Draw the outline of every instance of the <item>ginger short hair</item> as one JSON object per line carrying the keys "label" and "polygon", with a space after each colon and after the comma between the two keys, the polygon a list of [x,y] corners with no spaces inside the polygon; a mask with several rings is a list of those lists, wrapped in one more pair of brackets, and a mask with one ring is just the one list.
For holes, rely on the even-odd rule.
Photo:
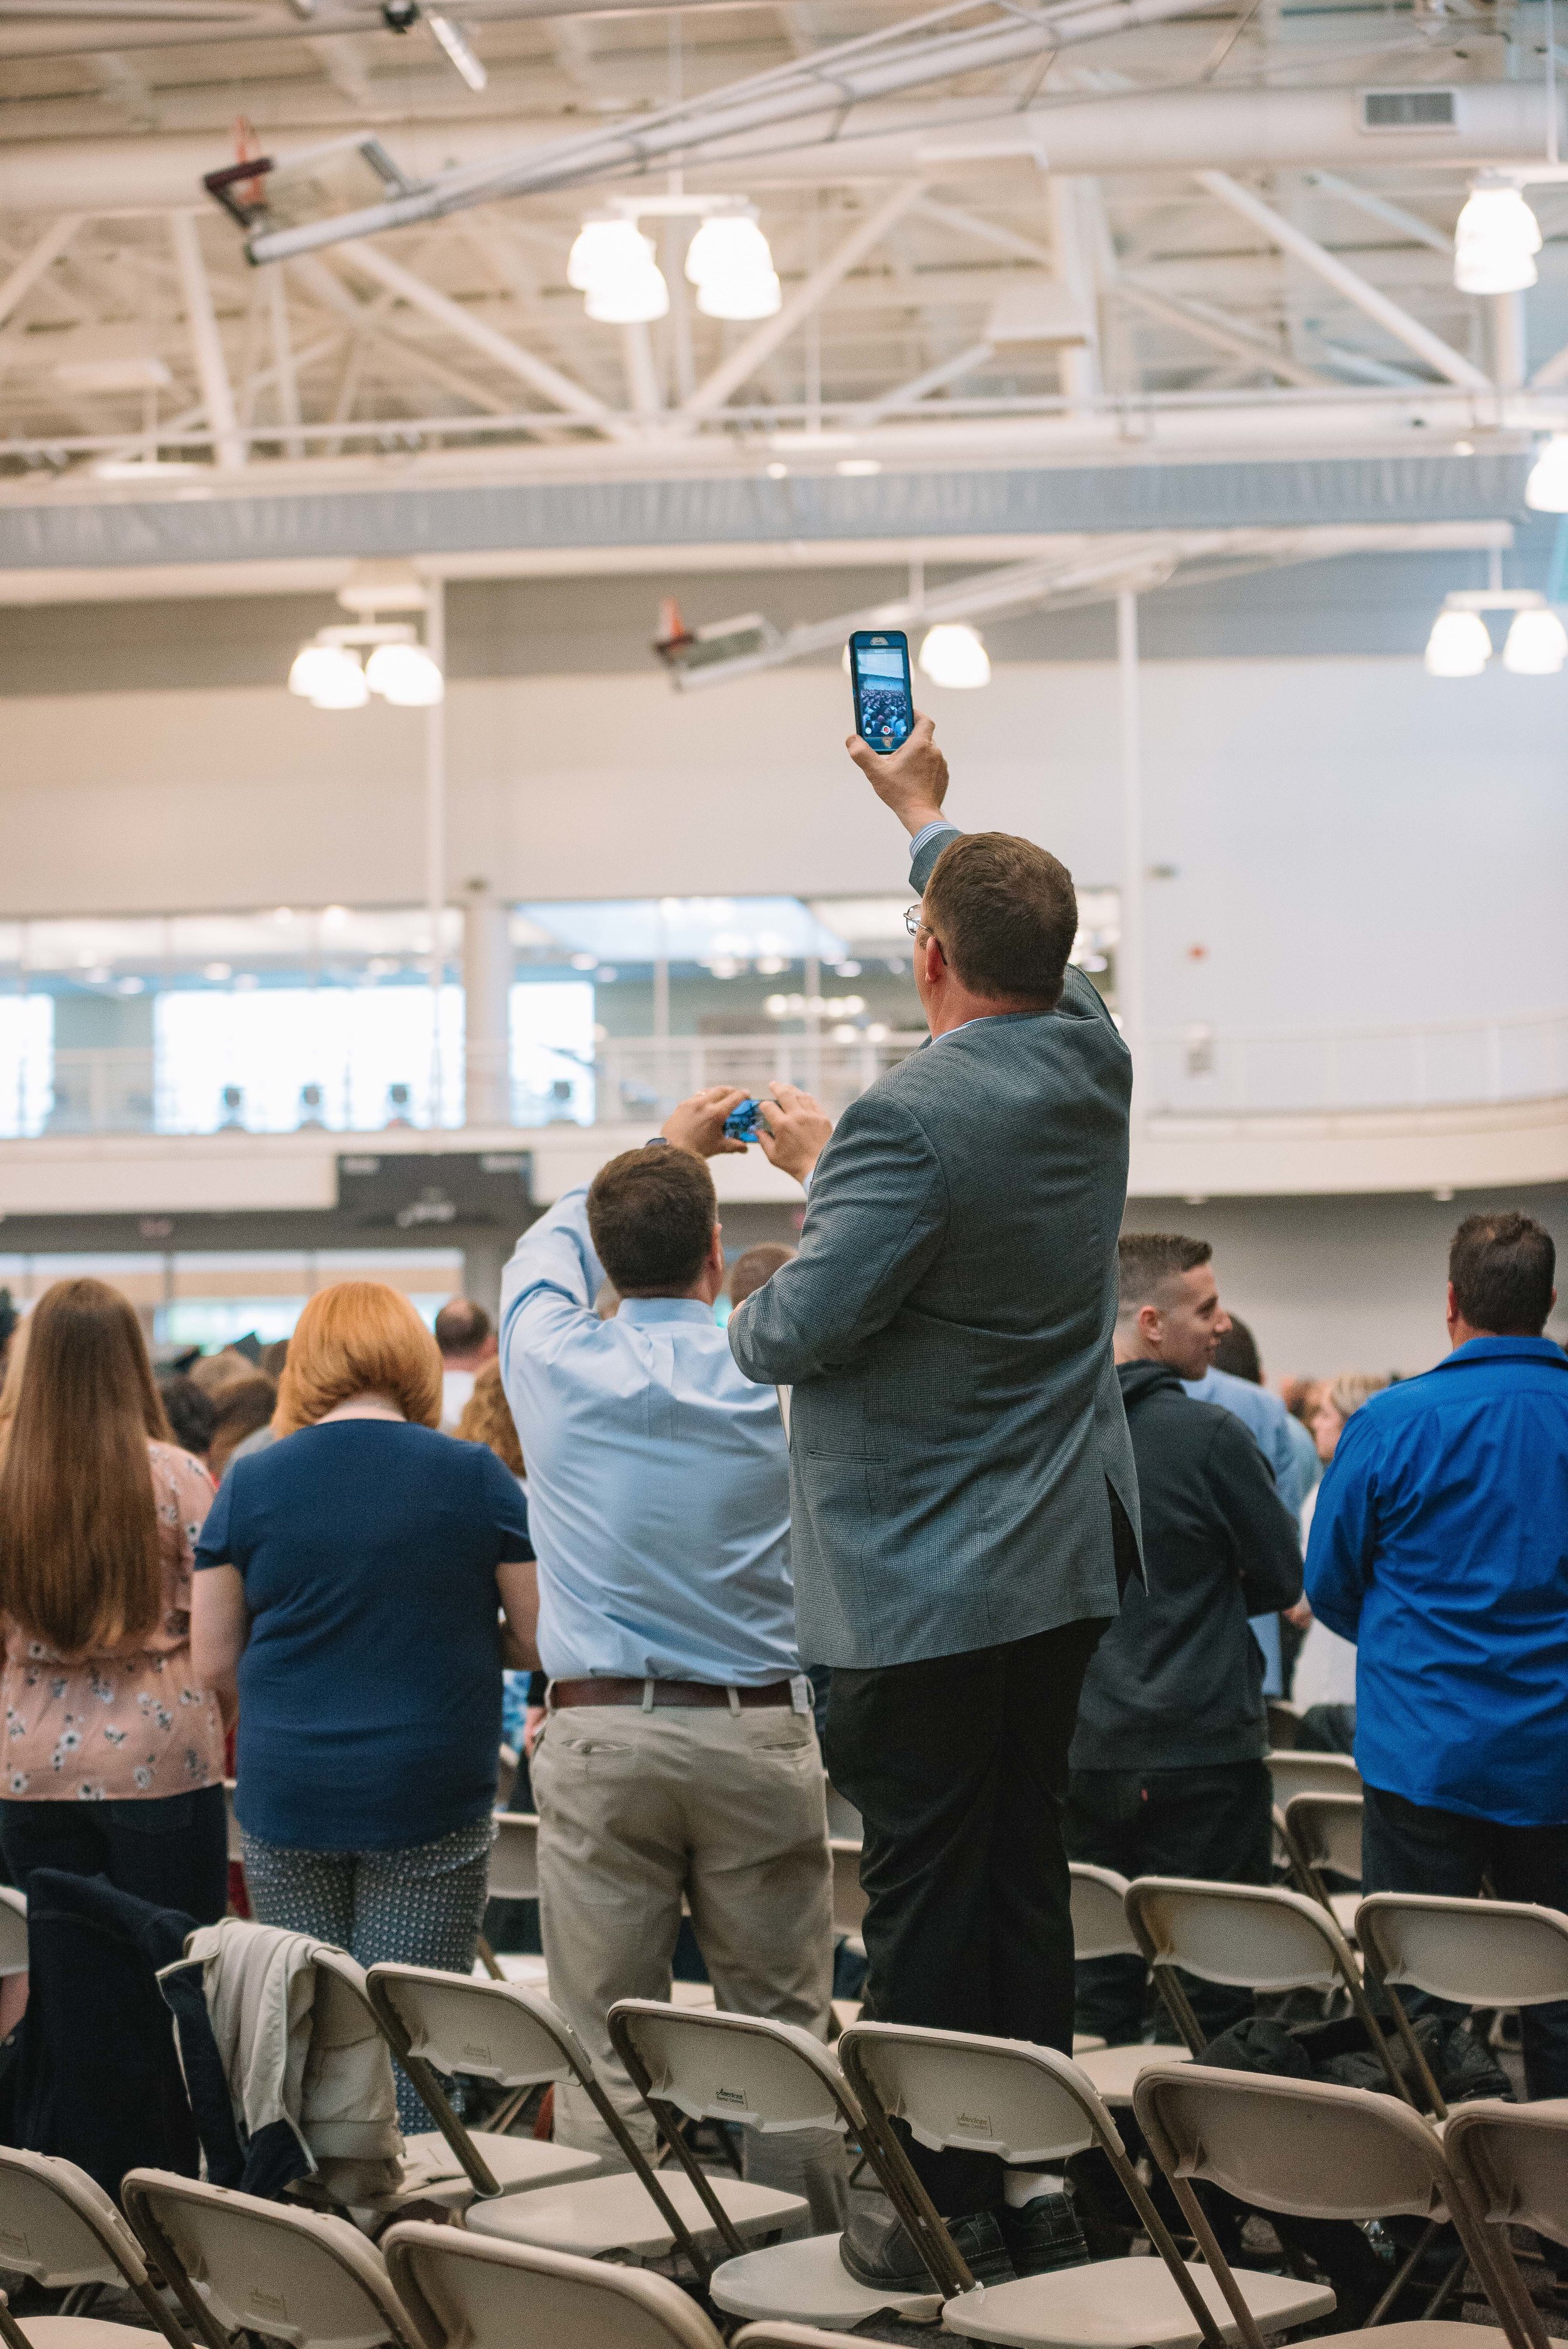
{"label": "ginger short hair", "polygon": [[443,1391],[442,1359],[435,1340],[407,1296],[386,1283],[346,1280],[319,1291],[308,1301],[291,1339],[272,1425],[280,1437],[316,1423],[339,1404],[367,1392],[382,1393],[396,1402],[408,1421],[435,1428],[440,1424]]}
{"label": "ginger short hair", "polygon": [[943,850],[927,883],[923,899],[923,917],[961,983],[975,994],[990,999],[1022,998],[1049,1010],[1058,1001],[1078,928],[1078,905],[1070,874],[1053,855],[1026,839],[997,832],[964,834]]}

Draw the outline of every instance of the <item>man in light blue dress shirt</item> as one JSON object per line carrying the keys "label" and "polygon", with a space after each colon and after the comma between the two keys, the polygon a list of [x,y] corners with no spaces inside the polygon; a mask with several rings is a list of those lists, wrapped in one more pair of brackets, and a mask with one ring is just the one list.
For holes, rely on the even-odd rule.
{"label": "man in light blue dress shirt", "polygon": [[[527,1463],[531,1531],[538,1559],[538,1655],[552,1685],[531,1775],[540,1814],[541,1927],[552,1988],[634,2128],[653,2143],[648,2119],[610,2047],[604,2015],[617,1998],[667,1998],[684,1896],[722,2009],[784,2021],[827,2037],[833,1930],[824,1775],[795,1635],[789,1548],[789,1454],[776,1391],[744,1377],[712,1312],[726,1270],[708,1156],[746,1146],[723,1138],[723,1118],[745,1095],[717,1087],[677,1108],[656,1143],[610,1161],[589,1187],[572,1190],[521,1239],[501,1286],[502,1377]],[[582,2091],[557,2087],[556,2139],[606,2154],[614,2146]],[[841,2160],[826,2146],[803,2178],[818,2224],[833,2224]],[[617,1313],[602,1321],[593,1303],[607,1276],[621,1296]]]}
{"label": "man in light blue dress shirt", "polygon": [[[1311,1482],[1294,1435],[1297,1427],[1282,1399],[1260,1382],[1212,1365],[1202,1379],[1181,1381],[1191,1399],[1219,1405],[1242,1421],[1272,1466],[1279,1496],[1297,1521]],[[1281,1629],[1278,1614],[1252,1618],[1252,1629],[1263,1651],[1265,1667],[1264,1692],[1268,1697],[1284,1694]],[[1227,1315],[1226,1330],[1245,1330]],[[1246,1331],[1246,1349],[1256,1355]]]}

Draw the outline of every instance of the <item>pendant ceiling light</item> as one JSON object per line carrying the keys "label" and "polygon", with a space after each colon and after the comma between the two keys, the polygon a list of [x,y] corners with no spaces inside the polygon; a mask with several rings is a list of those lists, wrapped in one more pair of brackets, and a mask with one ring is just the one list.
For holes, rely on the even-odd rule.
{"label": "pendant ceiling light", "polygon": [[1517,611],[1511,624],[1502,656],[1503,667],[1515,675],[1547,676],[1559,674],[1568,657],[1568,636],[1556,612],[1547,605]]}
{"label": "pendant ceiling light", "polygon": [[1460,213],[1455,233],[1455,286],[1463,293],[1491,295],[1523,291],[1538,283],[1536,257],[1542,247],[1542,234],[1537,219],[1518,186],[1483,184],[1473,189]]}
{"label": "pendant ceiling light", "polygon": [[444,698],[444,679],[440,667],[424,647],[412,643],[387,643],[377,646],[371,654],[365,671],[367,687],[392,705],[401,707],[428,707],[438,703]]}
{"label": "pendant ceiling light", "polygon": [[306,699],[318,709],[348,709],[364,707],[369,697],[369,686],[357,656],[341,645],[312,643],[302,647],[291,667],[288,683],[290,692]]}
{"label": "pendant ceiling light", "polygon": [[1559,513],[1568,512],[1568,435],[1557,434],[1549,439],[1541,448],[1527,480],[1525,490],[1526,503],[1535,510]]}
{"label": "pendant ceiling light", "polygon": [[991,664],[978,632],[965,623],[935,625],[928,631],[920,650],[918,665],[924,675],[938,687],[959,689],[977,688],[990,682]]}
{"label": "pendant ceiling light", "polygon": [[568,283],[586,295],[585,314],[598,323],[624,324],[649,323],[665,316],[669,308],[669,289],[656,263],[653,243],[630,218],[593,219],[584,223],[573,243],[568,261]]}
{"label": "pendant ceiling light", "polygon": [[745,212],[709,216],[697,230],[687,251],[685,274],[698,289],[697,308],[705,315],[720,319],[754,320],[776,315],[781,306],[781,288],[768,241],[755,217]]}
{"label": "pendant ceiling light", "polygon": [[1429,675],[1441,678],[1469,678],[1483,672],[1493,649],[1488,629],[1478,612],[1446,608],[1438,614],[1429,635],[1424,663]]}

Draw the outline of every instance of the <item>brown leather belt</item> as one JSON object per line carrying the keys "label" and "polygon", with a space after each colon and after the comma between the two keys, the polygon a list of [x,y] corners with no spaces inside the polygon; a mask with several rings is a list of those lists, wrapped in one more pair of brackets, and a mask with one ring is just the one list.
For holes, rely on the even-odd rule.
{"label": "brown leather belt", "polygon": [[[548,1702],[554,1708],[583,1706],[644,1706],[647,1683],[640,1679],[605,1677],[560,1681],[551,1683]],[[728,1708],[731,1692],[725,1686],[684,1680],[656,1680],[652,1682],[654,1709],[683,1707]],[[739,1687],[733,1692],[741,1709],[789,1706],[793,1702],[792,1683],[787,1680],[758,1687]]]}

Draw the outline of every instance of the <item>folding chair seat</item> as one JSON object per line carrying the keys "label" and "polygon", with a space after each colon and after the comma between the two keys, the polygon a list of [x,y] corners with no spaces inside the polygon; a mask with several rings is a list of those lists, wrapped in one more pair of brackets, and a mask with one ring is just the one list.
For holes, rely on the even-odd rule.
{"label": "folding chair seat", "polygon": [[717,2306],[732,2316],[795,2318],[838,2333],[887,2310],[923,2322],[939,2313],[940,2295],[880,2292],[859,2284],[841,2265],[838,2231],[747,2251],[668,2114],[740,2124],[769,2134],[826,2130],[855,2136],[883,2188],[897,2205],[897,2180],[885,2178],[877,2148],[866,2137],[860,2110],[831,2054],[808,2033],[790,2024],[734,2015],[678,2013],[653,2001],[624,2001],[610,2010],[610,2032],[616,2051],[709,2210],[728,2257],[712,2270],[706,2288]]}
{"label": "folding chair seat", "polygon": [[1316,1899],[1280,1888],[1143,1877],[1129,1886],[1126,1915],[1169,2010],[1193,2055],[1201,2054],[1205,2036],[1178,1976],[1178,1969],[1214,1983],[1270,1994],[1307,1988],[1326,1993],[1343,1990],[1381,2062],[1392,2091],[1408,2103],[1412,2099],[1366,1996],[1357,1960],[1329,1911]]}
{"label": "folding chair seat", "polygon": [[1358,1889],[1330,1891],[1324,1881],[1326,1872],[1346,1878],[1352,1887],[1359,1888],[1362,1874],[1361,1844],[1364,1803],[1360,1793],[1305,1793],[1292,1795],[1281,1816],[1285,1849],[1300,1889],[1326,1907],[1347,1939],[1354,1938],[1356,1915],[1361,1897]]}
{"label": "folding chair seat", "polygon": [[1491,2102],[1468,2104],[1453,2116],[1444,2133],[1444,2156],[1484,2234],[1499,2273],[1534,2349],[1548,2349],[1545,2330],[1518,2269],[1511,2236],[1512,2227],[1525,2225],[1560,2246],[1568,2246],[1568,2103],[1554,2101],[1521,2106]]}
{"label": "folding chair seat", "polygon": [[519,2349],[519,2344],[541,2344],[541,2349],[723,2349],[720,2334],[691,2295],[665,2277],[625,2266],[592,2261],[544,2247],[485,2240],[462,2230],[410,2221],[390,2230],[384,2242],[388,2271],[419,2335],[422,2349]]}
{"label": "folding chair seat", "polygon": [[1357,1930],[1368,1971],[1385,1991],[1401,2037],[1437,2113],[1444,2117],[1448,2109],[1413,2033],[1398,1990],[1403,1984],[1467,2007],[1522,2007],[1568,2000],[1568,1915],[1530,1904],[1379,1891],[1363,1898],[1357,1911]]}
{"label": "folding chair seat", "polygon": [[[464,2213],[463,2224],[475,2233],[593,2258],[611,2253],[644,2258],[665,2257],[677,2246],[702,2273],[707,2263],[700,2248],[719,2239],[710,2210],[686,2177],[657,2177],[597,2078],[591,2059],[562,2014],[542,1994],[519,1984],[490,1982],[422,1968],[378,1964],[367,1973],[366,1991],[389,2042],[459,2160],[476,2198]],[[466,2072],[513,2089],[569,2080],[583,2089],[628,2165],[628,2172],[603,2176],[598,2158],[552,2146],[540,2149],[584,2165],[571,2181],[500,2193],[482,2176],[490,2168],[489,2141],[466,2130],[446,2098],[434,2074]],[[739,2180],[723,2179],[714,2188],[738,2236],[753,2240],[795,2221],[807,2208],[801,2197]]]}
{"label": "folding chair seat", "polygon": [[1274,1805],[1283,1812],[1298,1794],[1362,1794],[1364,1785],[1355,1763],[1349,1756],[1299,1750],[1270,1751],[1264,1757],[1271,1775]]}
{"label": "folding chair seat", "polygon": [[[191,2349],[189,2336],[163,2304],[150,2279],[139,2243],[103,2189],[83,2171],[66,2159],[0,2146],[0,2265],[25,2274],[46,2290],[66,2291],[98,2286],[130,2292],[172,2349]],[[148,2331],[140,2326],[76,2314],[28,2316],[18,2321],[0,2301],[0,2333],[9,2349],[147,2349]]]}
{"label": "folding chair seat", "polygon": [[[405,2175],[395,2195],[376,2201],[377,2209],[394,2209],[413,2199],[459,2209],[476,2196],[512,2195],[599,2173],[603,2165],[596,2155],[490,2130],[469,2130],[456,2114],[431,2064],[412,2061],[387,2027],[382,2006],[371,1994],[371,1980],[346,1953],[324,1950],[317,1957],[318,1983],[324,1974],[335,1994],[355,2002],[404,2067],[437,2127],[405,2138]],[[445,2068],[478,2071],[480,2067],[461,2063]],[[463,1979],[444,1973],[435,1978],[446,1983]]]}
{"label": "folding chair seat", "polygon": [[[1128,1879],[1109,1869],[1074,1862],[1069,1869],[1071,1914],[1076,1959],[1084,1961],[1113,1956],[1143,1956],[1128,1923],[1125,1906]],[[1181,2059],[1181,2051],[1159,2049],[1140,2044],[1107,2048],[1102,2039],[1075,2033],[1073,2054],[1102,2100],[1109,2106],[1130,2107],[1135,2081],[1149,2061]]]}
{"label": "folding chair seat", "polygon": [[348,2220],[257,2198],[156,2169],[128,2172],[122,2189],[128,2213],[154,2262],[169,2280],[206,2349],[234,2349],[229,2335],[246,2330],[282,2340],[292,2349],[421,2349],[420,2338],[396,2297],[379,2253]]}
{"label": "folding chair seat", "polygon": [[[914,2238],[944,2293],[943,2323],[951,2333],[1024,2349],[1209,2349],[1237,2337],[1237,2322],[1212,2271],[1185,2264],[1129,2158],[1109,2113],[1078,2064],[1057,2053],[1032,2044],[882,2023],[857,2024],[840,2042],[844,2071],[886,2169],[900,2179],[903,2199],[923,2222]],[[1104,2152],[1158,2256],[1115,2259],[977,2288],[889,2125],[896,2117],[926,2147],[987,2152],[1032,2170],[1054,2168],[1071,2155],[1098,2146]],[[1274,2332],[1315,2320],[1333,2310],[1334,2293],[1325,2287],[1250,2271],[1240,2282],[1250,2320]]]}
{"label": "folding chair seat", "polygon": [[1332,2335],[1336,2349],[1546,2349],[1522,2326],[1464,2188],[1449,2165],[1444,2143],[1432,2123],[1391,2097],[1357,2088],[1198,2066],[1151,2070],[1140,2084],[1134,2105],[1139,2124],[1234,2316],[1243,2349],[1263,2349],[1262,2329],[1247,2310],[1252,2277],[1229,2268],[1193,2189],[1200,2179],[1264,2209],[1307,2219],[1353,2221],[1411,2215],[1435,2224],[1450,2219],[1502,2329],[1430,2319]]}

